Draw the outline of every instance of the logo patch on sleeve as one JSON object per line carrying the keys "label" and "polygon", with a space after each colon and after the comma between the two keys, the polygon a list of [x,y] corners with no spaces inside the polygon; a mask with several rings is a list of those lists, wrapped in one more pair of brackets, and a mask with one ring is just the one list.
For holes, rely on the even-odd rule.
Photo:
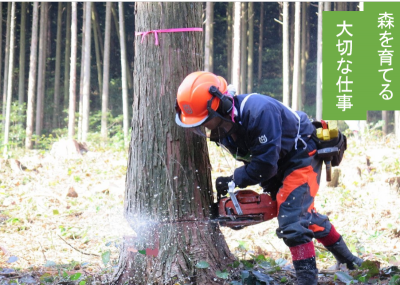
{"label": "logo patch on sleeve", "polygon": [[263,144],[267,143],[268,139],[267,139],[266,135],[263,135],[259,137],[259,140],[261,144]]}

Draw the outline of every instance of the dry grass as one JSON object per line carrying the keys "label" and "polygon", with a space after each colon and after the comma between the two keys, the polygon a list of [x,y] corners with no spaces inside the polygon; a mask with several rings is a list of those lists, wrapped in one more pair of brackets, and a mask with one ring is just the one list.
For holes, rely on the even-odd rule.
{"label": "dry grass", "polygon": [[[60,267],[50,266],[55,263],[67,271],[101,274],[110,270],[118,255],[118,242],[122,236],[132,232],[122,217],[125,174],[127,163],[127,154],[112,152],[89,152],[82,159],[72,160],[56,160],[48,154],[30,152],[17,159],[29,170],[21,171],[12,171],[8,165],[0,164],[0,268],[28,269],[40,272],[56,272]],[[351,250],[366,259],[378,260],[384,265],[399,265],[400,257],[400,202],[398,189],[385,182],[388,178],[400,175],[400,145],[395,143],[392,137],[383,139],[365,140],[369,143],[349,139],[349,147],[341,166],[342,175],[339,187],[333,188],[326,187],[325,176],[321,179],[321,187],[316,199],[316,206],[319,212],[328,214],[333,224],[343,235]],[[276,236],[277,221],[273,220],[235,232],[225,227],[223,232],[232,251],[240,255],[261,254],[274,258],[283,258],[290,261],[289,249]],[[213,179],[219,176],[231,175],[235,167],[241,165],[220,149],[210,144],[210,156],[213,167]],[[320,269],[328,267],[334,263],[333,257],[317,247],[318,265]],[[110,250],[111,262],[104,266],[101,255]],[[245,242],[248,251],[238,253],[239,242]],[[67,197],[68,191],[71,187],[78,193],[78,197]],[[19,259],[15,262],[7,263],[13,255]],[[366,156],[370,157],[371,165],[367,166]],[[250,189],[260,190],[259,186]]]}

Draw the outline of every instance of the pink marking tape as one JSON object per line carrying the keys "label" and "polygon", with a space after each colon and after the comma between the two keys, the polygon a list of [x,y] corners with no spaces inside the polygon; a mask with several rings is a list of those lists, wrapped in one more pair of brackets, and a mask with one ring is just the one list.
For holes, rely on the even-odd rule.
{"label": "pink marking tape", "polygon": [[182,32],[197,31],[201,31],[202,33],[203,29],[201,28],[176,28],[174,29],[155,30],[144,32],[137,32],[136,31],[135,36],[142,35],[142,38],[141,43],[142,43],[146,35],[153,33],[155,34],[155,45],[158,45],[158,33],[178,32]]}

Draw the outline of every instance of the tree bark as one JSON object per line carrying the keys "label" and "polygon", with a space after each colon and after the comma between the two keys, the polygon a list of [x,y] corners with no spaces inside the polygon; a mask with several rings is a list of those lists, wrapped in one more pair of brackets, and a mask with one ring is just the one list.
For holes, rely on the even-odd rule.
{"label": "tree bark", "polygon": [[10,117],[11,110],[12,92],[12,87],[14,63],[14,42],[15,36],[14,38],[15,22],[15,2],[12,2],[11,7],[11,18],[10,29],[9,58],[8,74],[7,93],[7,101],[5,121],[4,137],[3,144],[4,147],[3,152],[3,156],[6,160],[8,153],[8,141],[9,137]]}
{"label": "tree bark", "polygon": [[69,108],[69,90],[70,72],[70,68],[71,46],[71,3],[66,3],[67,7],[66,20],[66,34],[65,49],[64,70],[64,93],[63,106],[63,110]]}
{"label": "tree bark", "polygon": [[123,6],[123,2],[119,2],[119,24],[120,38],[121,54],[121,58],[122,90],[123,120],[123,124],[124,138],[125,146],[128,146],[129,140],[128,136],[129,134],[129,123],[128,98],[127,71],[126,49],[125,32],[124,11]]}
{"label": "tree bark", "polygon": [[287,106],[289,106],[289,96],[290,98],[289,91],[289,3],[287,2],[283,2],[283,25],[282,29],[283,45],[283,68],[282,66],[283,74],[283,103]]}
{"label": "tree bark", "polygon": [[62,2],[58,3],[57,23],[57,27],[56,54],[55,72],[54,87],[54,93],[53,114],[52,127],[57,129],[58,125],[60,116],[60,112],[59,108],[60,104],[60,94],[59,96],[60,90],[60,81],[61,59],[61,45],[62,39],[61,41],[62,25]]}
{"label": "tree bark", "polygon": [[233,47],[232,70],[232,83],[236,88],[239,93],[240,90],[240,83],[241,85],[240,78],[240,51],[241,29],[241,3],[239,2],[234,2],[234,14],[233,37]]}
{"label": "tree bark", "polygon": [[253,2],[249,2],[248,5],[248,46],[247,67],[247,93],[252,93],[253,89],[253,70],[254,48],[254,17]]}
{"label": "tree bark", "polygon": [[[0,2],[0,35],[3,35],[3,4],[4,3]],[[2,73],[2,60],[0,60],[0,91],[1,93],[1,89]],[[3,40],[0,40],[0,58],[3,58],[2,50]],[[3,115],[3,112],[2,113]]]}
{"label": "tree bark", "polygon": [[68,138],[73,139],[75,135],[75,121],[76,99],[76,72],[77,50],[77,3],[72,1],[72,12],[71,16],[72,18],[70,22],[71,24],[70,34],[71,36],[71,50],[70,67],[70,71],[69,80],[70,78],[69,87],[69,109],[68,132]]}
{"label": "tree bark", "polygon": [[257,82],[259,90],[262,84],[262,71],[263,51],[262,53],[263,48],[263,44],[264,16],[264,2],[261,2],[260,5],[261,5],[260,12],[259,34],[259,38],[258,57],[258,71],[257,76],[258,74]]}
{"label": "tree bark", "polygon": [[301,13],[301,3],[299,2],[295,2],[295,24],[294,47],[294,66],[293,70],[292,93],[292,110],[298,110],[299,108],[299,93],[300,71],[300,45],[301,37],[300,33]]}
{"label": "tree bark", "polygon": [[316,95],[316,119],[321,121],[322,117],[322,17],[323,7],[324,3],[320,1],[319,3],[318,1],[318,28],[317,49],[317,74]]}
{"label": "tree bark", "polygon": [[[26,2],[22,2],[21,5],[21,12],[20,33],[20,41],[19,45],[20,49],[19,60],[19,75],[18,96],[18,102],[21,107],[25,100],[25,65],[26,59],[25,61],[26,39]],[[19,118],[21,118],[23,114],[19,113]]]}
{"label": "tree bark", "polygon": [[7,91],[8,77],[9,71],[8,73],[9,60],[9,56],[10,48],[9,50],[10,37],[10,33],[11,13],[11,2],[8,2],[7,11],[7,15],[6,36],[5,54],[4,59],[4,66],[3,97],[3,109],[2,107],[3,120],[2,125],[3,123],[3,131],[5,127],[5,116],[6,112],[7,96]]}
{"label": "tree bark", "polygon": [[90,68],[91,60],[90,54],[91,56],[91,3],[86,1],[85,6],[85,34],[84,32],[85,40],[85,45],[84,68],[83,87],[83,91],[82,114],[82,141],[87,142],[87,137],[89,130],[89,125],[90,103],[90,80],[91,72]]}
{"label": "tree bark", "polygon": [[99,92],[101,92],[102,88],[102,71],[101,62],[100,45],[99,40],[100,36],[98,33],[96,19],[97,21],[94,10],[95,4],[96,3],[92,2],[92,27],[94,35],[95,51],[96,59],[97,73],[99,89]]}
{"label": "tree bark", "polygon": [[[131,144],[130,144],[124,208],[126,217],[138,237],[126,237],[120,256],[118,269],[115,274],[114,284],[221,284],[222,281],[215,276],[215,271],[223,269],[232,259],[224,239],[217,226],[208,222],[209,210],[212,200],[212,185],[206,140],[176,125],[174,121],[174,108],[178,86],[186,75],[203,68],[203,43],[201,33],[187,32],[182,34],[174,33],[164,33],[159,35],[159,46],[154,45],[154,38],[148,37],[143,41],[135,41],[135,71],[137,75],[134,84],[134,95]],[[135,23],[137,30],[146,31],[174,26],[179,27],[185,26],[194,27],[201,26],[202,5],[198,2],[136,2],[136,11]],[[138,253],[136,249],[147,249],[155,249],[154,257]],[[208,262],[210,266],[207,270],[196,268],[196,264],[203,260]]]}
{"label": "tree bark", "polygon": [[26,137],[25,146],[27,150],[32,148],[33,121],[34,117],[35,87],[36,81],[37,57],[38,31],[38,11],[39,3],[35,1],[33,5],[32,32],[31,39],[30,56],[29,71],[28,92],[27,107],[26,130]]}
{"label": "tree bark", "polygon": [[213,33],[214,11],[214,3],[212,2],[206,2],[206,13],[205,34],[205,45],[204,66],[204,70],[209,72],[213,72]]}
{"label": "tree bark", "polygon": [[246,93],[247,86],[246,81],[247,83],[247,67],[246,69],[247,63],[247,31],[248,33],[247,26],[247,3],[243,2],[241,2],[242,9],[241,12],[241,42],[240,63],[241,67],[240,72],[241,70],[240,79],[240,94],[242,94]]}
{"label": "tree bark", "polygon": [[42,126],[43,111],[44,91],[44,87],[45,83],[44,80],[46,61],[46,23],[47,3],[42,1],[41,6],[40,26],[39,47],[39,53],[38,68],[37,91],[36,117],[36,125],[35,132],[37,137],[39,138],[41,134]]}
{"label": "tree bark", "polygon": [[109,79],[110,57],[110,42],[111,34],[110,36],[111,26],[111,7],[112,3],[107,1],[106,8],[105,33],[104,43],[105,43],[104,49],[103,72],[103,79],[102,102],[102,107],[101,130],[101,135],[103,140],[106,141],[108,137],[107,120],[108,107],[109,87]]}

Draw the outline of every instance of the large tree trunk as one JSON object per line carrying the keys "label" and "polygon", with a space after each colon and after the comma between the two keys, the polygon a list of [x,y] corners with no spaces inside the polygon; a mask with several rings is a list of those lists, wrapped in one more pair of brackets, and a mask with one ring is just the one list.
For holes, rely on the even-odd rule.
{"label": "large tree trunk", "polygon": [[7,15],[6,36],[5,54],[4,59],[4,66],[3,97],[3,109],[2,107],[3,120],[2,125],[3,123],[3,129],[4,131],[5,123],[5,115],[6,111],[7,93],[8,76],[9,56],[9,51],[10,33],[11,13],[11,2],[9,2],[7,8]]}
{"label": "large tree trunk", "polygon": [[240,94],[242,94],[246,93],[247,85],[246,83],[247,79],[247,67],[246,69],[247,63],[247,31],[248,33],[247,24],[247,3],[243,2],[241,2],[241,9],[242,7],[241,14],[241,44],[240,61],[241,67],[240,72],[241,70],[240,77]]}
{"label": "large tree trunk", "polygon": [[289,36],[289,3],[287,2],[283,2],[283,22],[282,33],[283,43],[282,47],[283,51],[283,68],[282,66],[283,73],[282,78],[283,76],[283,103],[287,106],[289,106],[289,97],[290,99],[289,90]]}
{"label": "large tree trunk", "polygon": [[39,49],[39,55],[38,70],[37,89],[37,93],[36,116],[36,121],[35,132],[38,138],[40,137],[42,128],[43,110],[44,100],[44,87],[45,83],[44,81],[46,61],[46,26],[47,3],[42,1],[41,6],[40,26]]}
{"label": "large tree trunk", "polygon": [[322,117],[322,17],[323,7],[324,3],[320,1],[319,3],[318,1],[318,28],[317,49],[317,74],[316,95],[316,119],[321,121]]}
{"label": "large tree trunk", "polygon": [[3,153],[3,157],[7,159],[8,147],[9,132],[10,122],[11,105],[12,97],[12,88],[14,61],[14,42],[15,36],[14,38],[15,22],[15,2],[12,2],[11,9],[11,18],[10,29],[9,58],[8,74],[7,93],[6,108],[5,125],[4,134],[3,147],[4,145]]}
{"label": "large tree trunk", "polygon": [[258,78],[257,83],[258,85],[259,90],[260,89],[262,82],[262,65],[263,57],[262,59],[263,53],[262,54],[263,46],[263,40],[264,20],[264,2],[261,2],[260,5],[261,5],[260,12],[259,34],[259,38],[258,57],[258,74],[257,72]]}
{"label": "large tree trunk", "polygon": [[[18,96],[18,102],[21,107],[25,100],[25,65],[26,59],[25,61],[26,39],[26,2],[22,2],[21,5],[21,13],[20,34],[20,40],[19,45],[20,49],[19,60],[19,75]],[[23,116],[22,115],[21,112],[19,118]]]}
{"label": "large tree trunk", "polygon": [[240,37],[241,31],[241,3],[239,2],[235,2],[234,5],[234,14],[233,37],[233,45],[232,68],[232,83],[236,88],[239,93],[240,90],[240,83],[241,85],[240,78],[240,45],[241,35]]}
{"label": "large tree trunk", "polygon": [[86,1],[85,6],[85,31],[84,35],[85,39],[85,45],[84,66],[83,89],[82,115],[82,141],[87,141],[87,137],[89,130],[89,125],[90,103],[90,92],[91,60],[91,3]]}
{"label": "large tree trunk", "polygon": [[67,7],[66,20],[66,34],[65,49],[64,70],[64,93],[63,108],[64,110],[68,108],[69,104],[69,89],[70,71],[70,67],[71,45],[71,3],[66,3]]}
{"label": "large tree trunk", "polygon": [[38,32],[38,10],[39,4],[38,2],[34,2],[33,10],[32,27],[31,43],[30,52],[29,75],[28,88],[27,111],[26,126],[26,138],[25,145],[26,149],[32,149],[32,141],[33,125],[34,113],[35,91],[36,76],[37,62],[37,54]]}
{"label": "large tree trunk", "polygon": [[52,127],[57,129],[58,125],[60,116],[59,106],[60,100],[60,81],[61,59],[61,48],[62,16],[62,2],[58,3],[57,23],[57,27],[56,54],[55,72],[54,87],[54,93],[53,114]]}
{"label": "large tree trunk", "polygon": [[206,6],[205,35],[205,43],[204,64],[204,70],[209,72],[213,72],[213,33],[214,11],[214,3],[212,2],[206,2]]}
{"label": "large tree trunk", "polygon": [[119,27],[120,35],[121,57],[121,63],[122,85],[122,94],[123,116],[123,124],[124,138],[125,146],[128,146],[129,141],[128,137],[129,133],[129,125],[128,94],[127,73],[128,67],[127,69],[126,51],[125,30],[124,11],[123,6],[123,2],[119,2]]}
{"label": "large tree trunk", "polygon": [[[218,226],[209,222],[209,208],[212,201],[212,185],[206,140],[176,125],[174,121],[174,108],[178,86],[186,75],[203,68],[203,43],[201,33],[187,32],[183,33],[167,33],[159,34],[159,46],[154,45],[154,39],[150,34],[143,42],[139,40],[135,42],[135,72],[137,76],[135,81],[132,126],[132,133],[126,182],[125,206],[125,215],[138,237],[125,237],[125,242],[121,252],[118,269],[115,274],[115,284],[222,284],[221,279],[217,279],[215,272],[226,267],[228,262],[232,262],[232,258]],[[201,27],[202,4],[198,2],[189,3],[183,2],[136,2],[135,26],[137,31],[147,31],[172,27]],[[207,270],[196,268],[196,264],[203,260],[208,262],[210,266]],[[143,255],[136,251],[146,249],[149,254],[152,248],[155,256]]]}
{"label": "large tree trunk", "polygon": [[253,85],[253,56],[254,50],[253,52],[254,46],[254,19],[253,2],[249,2],[248,5],[248,46],[247,67],[247,93],[252,93]]}
{"label": "large tree trunk", "polygon": [[76,72],[77,50],[77,3],[72,1],[72,18],[70,22],[71,24],[70,32],[71,36],[71,49],[70,68],[70,72],[69,79],[70,77],[69,90],[69,111],[68,132],[68,136],[71,140],[75,135],[75,121],[76,99]]}
{"label": "large tree trunk", "polygon": [[104,42],[105,44],[104,49],[103,72],[103,78],[102,101],[102,106],[101,129],[101,135],[103,140],[106,141],[108,137],[107,120],[108,107],[109,87],[109,80],[110,58],[110,42],[111,34],[110,36],[111,26],[111,7],[112,3],[107,1],[106,8],[105,33],[105,37]]}
{"label": "large tree trunk", "polygon": [[294,61],[292,88],[292,109],[294,110],[298,110],[299,108],[299,93],[300,71],[300,45],[301,37],[300,33],[301,13],[301,3],[299,2],[295,2],[295,23],[294,46],[294,58],[293,63]]}

